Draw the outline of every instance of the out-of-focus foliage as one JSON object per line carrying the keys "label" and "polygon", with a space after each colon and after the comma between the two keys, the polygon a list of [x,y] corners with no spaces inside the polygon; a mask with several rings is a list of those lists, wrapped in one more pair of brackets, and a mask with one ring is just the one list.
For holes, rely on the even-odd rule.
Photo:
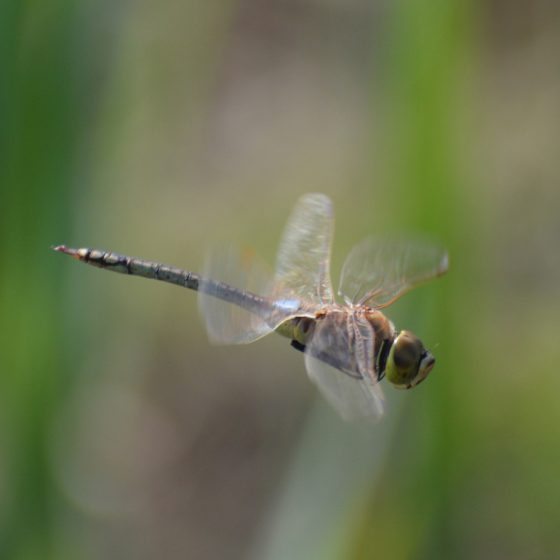
{"label": "out-of-focus foliage", "polygon": [[[6,0],[0,4],[0,553],[2,559],[185,558],[328,559],[555,558],[560,514],[560,438],[558,317],[560,296],[560,158],[559,8],[546,0],[516,2],[316,0],[212,2],[113,2],[86,0],[27,2]],[[306,379],[301,356],[278,336],[245,347],[210,348],[197,315],[195,295],[175,288],[99,272],[53,254],[48,246],[59,243],[104,247],[198,270],[207,247],[224,239],[253,247],[272,264],[282,226],[296,198],[308,191],[323,191],[333,198],[337,215],[333,278],[353,244],[369,233],[399,232],[435,235],[450,249],[451,269],[448,276],[410,294],[387,311],[398,326],[416,331],[433,350],[438,362],[428,382],[401,394],[388,387],[389,410],[385,423],[374,427],[341,424]]]}

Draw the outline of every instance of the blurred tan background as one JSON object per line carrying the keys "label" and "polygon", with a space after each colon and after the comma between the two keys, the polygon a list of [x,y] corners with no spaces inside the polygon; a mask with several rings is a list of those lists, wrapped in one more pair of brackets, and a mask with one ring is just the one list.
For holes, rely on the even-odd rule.
{"label": "blurred tan background", "polygon": [[[5,0],[0,6],[0,553],[2,559],[310,559],[557,558],[560,514],[559,299],[560,177],[560,8],[552,1],[305,0],[213,2],[54,0],[46,3]],[[169,286],[92,270],[48,250],[54,244],[101,247],[199,271],[207,247],[225,240],[252,247],[272,265],[283,225],[299,195],[322,191],[333,199],[337,215],[332,275],[335,283],[346,253],[366,234],[387,232],[424,233],[438,237],[449,249],[452,267],[448,276],[410,294],[387,311],[398,327],[414,330],[434,350],[438,363],[428,382],[404,394],[387,387],[388,416],[380,426],[344,425],[320,398],[306,376],[301,355],[275,335],[244,347],[210,347],[198,314],[195,294]]]}

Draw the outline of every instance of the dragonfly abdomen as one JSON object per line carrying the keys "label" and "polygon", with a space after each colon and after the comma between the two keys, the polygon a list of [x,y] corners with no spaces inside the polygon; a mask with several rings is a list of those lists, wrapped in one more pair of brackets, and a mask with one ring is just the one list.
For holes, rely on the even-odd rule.
{"label": "dragonfly abdomen", "polygon": [[109,251],[87,248],[74,249],[62,245],[54,247],[54,250],[71,256],[87,264],[100,268],[123,274],[132,275],[162,281],[197,291],[201,291],[210,295],[238,306],[259,316],[268,316],[271,311],[271,303],[267,299],[247,291],[242,291],[226,283],[201,277],[197,274],[171,266],[160,263],[132,257]]}
{"label": "dragonfly abdomen", "polygon": [[184,270],[159,263],[127,256],[113,252],[87,248],[74,249],[63,246],[54,247],[56,251],[68,254],[81,261],[96,267],[110,270],[119,273],[138,276],[163,281],[195,290],[199,289],[199,277],[195,274]]}

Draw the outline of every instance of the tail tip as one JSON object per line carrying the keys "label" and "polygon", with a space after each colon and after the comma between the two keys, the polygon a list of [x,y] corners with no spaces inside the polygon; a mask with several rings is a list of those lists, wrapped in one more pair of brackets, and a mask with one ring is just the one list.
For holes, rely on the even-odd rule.
{"label": "tail tip", "polygon": [[51,246],[51,249],[57,252],[58,252],[69,255],[73,257],[78,259],[80,258],[79,251],[79,250],[67,247],[66,245],[57,245],[55,246]]}

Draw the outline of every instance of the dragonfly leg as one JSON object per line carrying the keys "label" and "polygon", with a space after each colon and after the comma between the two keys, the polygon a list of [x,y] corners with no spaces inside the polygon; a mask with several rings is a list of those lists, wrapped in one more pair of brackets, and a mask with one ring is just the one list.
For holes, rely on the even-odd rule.
{"label": "dragonfly leg", "polygon": [[303,352],[305,352],[306,346],[295,340],[292,340],[291,342],[291,346],[297,350]]}

